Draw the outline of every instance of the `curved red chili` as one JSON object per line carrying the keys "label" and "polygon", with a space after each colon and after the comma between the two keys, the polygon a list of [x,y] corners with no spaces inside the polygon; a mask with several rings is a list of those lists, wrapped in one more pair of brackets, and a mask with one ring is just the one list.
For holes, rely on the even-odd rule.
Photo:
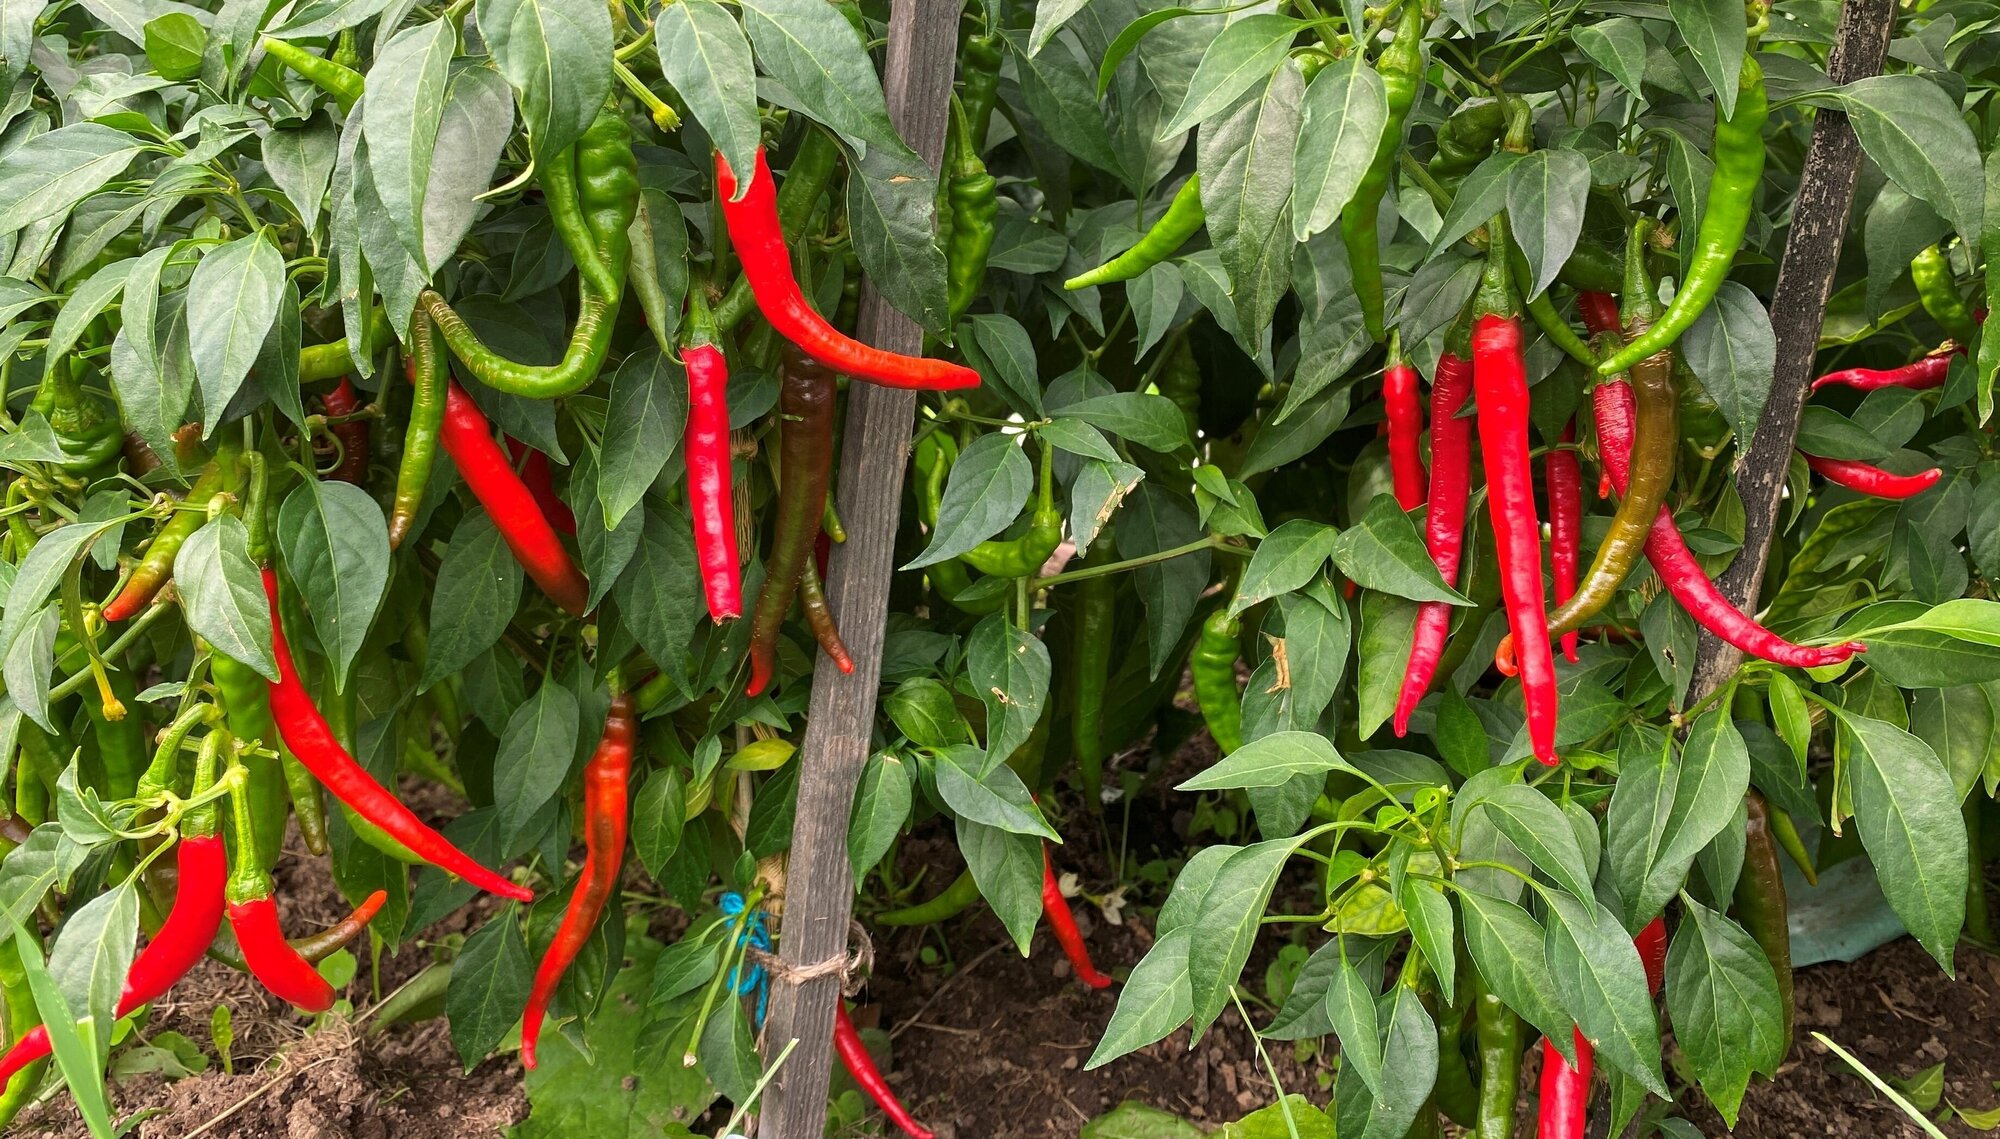
{"label": "curved red chili", "polygon": [[[369,464],[369,423],[364,419],[354,419],[328,428],[341,445],[341,460],[331,473],[334,478],[356,485],[366,485]],[[334,388],[321,398],[327,416],[351,416],[361,409],[362,402],[348,378],[343,375]]]}
{"label": "curved red chili", "polygon": [[274,897],[268,894],[230,902],[227,909],[228,918],[250,973],[273,994],[307,1013],[321,1013],[332,1006],[335,995],[332,985],[286,940],[276,912]]}
{"label": "curved red chili", "polygon": [[1053,933],[1079,980],[1089,988],[1101,990],[1112,985],[1114,979],[1098,971],[1091,958],[1089,951],[1053,870],[1051,858],[1044,846],[1044,879],[1042,891],[1043,907]]}
{"label": "curved red chili", "polygon": [[[1575,451],[1565,447],[1557,447],[1548,452],[1543,463],[1550,514],[1550,539],[1553,575],[1553,597],[1559,606],[1576,592],[1580,559],[1582,517],[1580,469]],[[1565,659],[1576,664],[1579,634],[1572,630],[1562,634],[1560,642]],[[1574,441],[1574,421],[1565,425],[1559,441],[1565,445]]]}
{"label": "curved red chili", "polygon": [[1529,400],[1519,323],[1511,318],[1488,312],[1477,319],[1473,331],[1473,373],[1480,442],[1488,476],[1488,502],[1500,562],[1502,591],[1519,659],[1528,734],[1532,752],[1544,765],[1558,762],[1555,746],[1557,697],[1553,658],[1546,625],[1546,601],[1543,590],[1539,522],[1536,517],[1528,440]]}
{"label": "curved red chili", "polygon": [[[1668,590],[1685,611],[1711,633],[1745,653],[1783,665],[1804,668],[1820,667],[1843,662],[1865,647],[1858,642],[1822,647],[1801,646],[1777,636],[1728,601],[1705,573],[1686,544],[1668,508],[1662,506],[1646,542],[1647,557]],[[1600,383],[1592,392],[1602,462],[1615,487],[1622,495],[1629,480],[1629,460],[1633,434],[1634,396],[1628,384],[1622,380]]]}
{"label": "curved red chili", "polygon": [[1383,394],[1395,497],[1403,510],[1408,511],[1424,503],[1427,476],[1420,450],[1420,440],[1424,425],[1416,369],[1399,360],[1385,368],[1383,379]]}
{"label": "curved red chili", "polygon": [[1893,369],[1851,368],[1831,372],[1818,377],[1812,384],[1813,390],[1836,385],[1867,391],[1890,387],[1898,387],[1921,390],[1939,387],[1946,381],[1952,357],[1961,351],[1956,344],[1948,344],[1918,360]]}
{"label": "curved red chili", "polygon": [[[120,1018],[163,995],[203,958],[223,919],[227,863],[225,845],[220,833],[184,835],[176,849],[177,885],[175,899],[159,931],[132,962],[115,1013]],[[0,1087],[4,1087],[19,1070],[51,1054],[51,1045],[46,1028],[38,1026],[22,1036],[0,1059]]]}
{"label": "curved red chili", "polygon": [[[1463,546],[1464,521],[1469,494],[1472,423],[1459,415],[1471,391],[1472,373],[1470,360],[1447,351],[1440,358],[1434,374],[1430,399],[1432,455],[1425,533],[1427,549],[1445,583],[1456,585]],[[1406,733],[1409,718],[1427,692],[1445,650],[1454,607],[1441,602],[1423,602],[1418,608],[1409,665],[1400,691],[1393,723],[1398,738]]]}
{"label": "curved red chili", "polygon": [[274,656],[281,678],[270,685],[271,706],[284,743],[305,768],[340,801],[430,863],[485,890],[522,901],[533,901],[532,891],[484,867],[422,821],[370,775],[338,741],[302,682],[283,632],[276,574],[268,565],[262,572],[265,593],[271,610]]}
{"label": "curved red chili", "polygon": [[518,466],[520,477],[544,515],[555,529],[566,535],[576,535],[576,517],[554,488],[552,469],[547,454],[511,436],[504,436],[508,453],[513,463]]}
{"label": "curved red chili", "polygon": [[796,281],[778,213],[775,181],[760,147],[752,176],[741,200],[734,200],[739,189],[736,177],[719,151],[716,156],[718,191],[725,223],[760,310],[778,333],[833,370],[887,386],[925,390],[955,390],[978,386],[981,377],[972,368],[942,360],[907,356],[866,345],[839,332],[811,307]]}
{"label": "curved red chili", "polygon": [[844,1005],[836,1001],[836,1015],[833,1038],[836,1051],[850,1075],[861,1089],[893,1123],[912,1139],[935,1139],[933,1132],[921,1126],[910,1114],[889,1086],[871,1057]]}
{"label": "curved red chili", "polygon": [[1837,485],[1862,494],[1893,500],[1907,499],[1927,490],[1938,482],[1943,472],[1938,468],[1931,468],[1913,475],[1897,475],[1861,461],[1825,458],[1801,452],[1810,469]]}
{"label": "curved red chili", "polygon": [[698,559],[711,619],[718,622],[741,616],[743,609],[739,556],[733,504],[730,423],[727,402],[728,364],[721,349],[713,343],[690,344],[682,349],[689,386],[689,409],[682,450],[688,479],[687,490]]}
{"label": "curved red chili", "polygon": [[460,385],[451,380],[447,386],[447,401],[440,439],[474,496],[485,507],[507,545],[528,574],[560,608],[581,617],[588,606],[588,583],[561,543],[551,523],[492,435],[490,424]]}
{"label": "curved red chili", "polygon": [[549,947],[538,966],[524,1014],[521,1041],[521,1061],[528,1070],[537,1067],[537,1043],[547,1007],[562,976],[581,951],[617,889],[628,825],[628,779],[638,722],[632,695],[622,689],[613,697],[600,741],[583,774],[585,859],[576,886]]}

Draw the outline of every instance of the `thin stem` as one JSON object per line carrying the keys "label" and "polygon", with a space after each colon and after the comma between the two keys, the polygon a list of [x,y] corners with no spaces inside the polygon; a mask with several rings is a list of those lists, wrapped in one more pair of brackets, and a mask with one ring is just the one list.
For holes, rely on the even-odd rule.
{"label": "thin stem", "polygon": [[1033,579],[1032,584],[1034,589],[1043,589],[1062,584],[1104,576],[1170,560],[1206,549],[1231,552],[1239,556],[1248,556],[1249,552],[1220,537],[1211,536],[1182,545],[1122,561],[1104,564]]}

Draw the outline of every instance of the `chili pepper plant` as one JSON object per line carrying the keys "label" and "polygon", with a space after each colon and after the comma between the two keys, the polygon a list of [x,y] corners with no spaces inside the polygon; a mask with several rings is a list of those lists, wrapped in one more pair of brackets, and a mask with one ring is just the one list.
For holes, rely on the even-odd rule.
{"label": "chili pepper plant", "polygon": [[[1319,1041],[1328,1079],[1275,1106],[1297,1135],[1512,1134],[1529,1078],[1546,1137],[1662,1120],[1704,1101],[1727,1123],[1792,1051],[1786,874],[1864,857],[1897,919],[1948,972],[1960,937],[1991,945],[1978,824],[2000,775],[2000,453],[1990,432],[2000,348],[1981,323],[2000,298],[1995,15],[1980,4],[1213,2],[970,0],[914,57],[953,74],[941,138],[890,118],[884,57],[914,8],[881,0],[301,0],[278,4],[21,1],[0,17],[0,672],[2,1125],[62,1084],[96,1134],[113,1133],[107,1066],[204,955],[244,970],[303,1017],[421,1008],[381,986],[382,963],[417,954],[464,1062],[519,1053],[535,1118],[561,1120],[611,1096],[655,1131],[755,1110],[787,1047],[836,1051],[857,1082],[832,1109],[923,1137],[953,1109],[908,1080],[893,1090],[845,1005],[826,1041],[759,1038],[781,946],[807,717],[880,644],[871,738],[847,830],[855,914],[879,944],[963,949],[986,909],[1022,954],[1061,955],[1104,1012],[1092,1068],[1240,1009],[1264,1041]],[[849,530],[895,542],[886,614],[840,605]],[[329,932],[296,928],[277,883],[330,879],[356,912]],[[908,461],[889,515],[839,474],[857,447]],[[909,432],[849,429],[868,384],[915,392]],[[1149,812],[1192,820],[1164,854],[1126,841]],[[917,355],[870,344],[885,308],[923,329]]]}

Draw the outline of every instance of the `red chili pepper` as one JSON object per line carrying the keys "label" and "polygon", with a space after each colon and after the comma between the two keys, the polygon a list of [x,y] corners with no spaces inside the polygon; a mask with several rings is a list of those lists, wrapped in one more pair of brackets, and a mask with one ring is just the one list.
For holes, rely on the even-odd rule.
{"label": "red chili pepper", "polygon": [[617,889],[628,825],[628,779],[637,728],[634,698],[628,691],[614,694],[597,750],[584,769],[584,834],[586,854],[577,883],[551,944],[538,966],[524,1014],[521,1041],[521,1059],[526,1069],[536,1068],[538,1038],[550,999],[566,970],[581,951]]}
{"label": "red chili pepper", "polygon": [[1831,372],[1818,377],[1812,384],[1813,390],[1832,385],[1839,385],[1867,391],[1890,387],[1925,389],[1941,386],[1946,380],[1952,356],[1962,351],[1957,345],[1949,343],[1916,361],[1893,369],[1852,368]]}
{"label": "red chili pepper", "polygon": [[836,1002],[836,1015],[833,1039],[836,1050],[849,1074],[861,1089],[893,1123],[912,1139],[934,1139],[934,1133],[920,1125],[904,1107],[875,1064],[844,1005]]}
{"label": "red chili pepper", "polygon": [[726,359],[718,346],[708,343],[688,345],[682,350],[689,384],[689,411],[682,449],[688,478],[687,490],[700,569],[711,618],[717,622],[742,616],[743,607],[739,556],[733,507],[730,424],[726,395],[728,376]]}
{"label": "red chili pepper", "polygon": [[[1662,506],[1645,546],[1649,561],[1677,603],[1709,632],[1747,654],[1784,665],[1805,669],[1843,662],[1865,647],[1856,642],[1824,647],[1807,647],[1787,641],[1762,626],[1724,598],[1690,552],[1668,508]],[[1602,461],[1615,487],[1622,494],[1629,481],[1629,459],[1633,436],[1634,396],[1625,381],[1607,381],[1593,389],[1593,404]]]}
{"label": "red chili pepper", "polygon": [[504,436],[511,461],[519,466],[520,477],[544,515],[555,529],[566,535],[574,536],[577,532],[574,514],[554,489],[552,469],[547,454],[511,436]]}
{"label": "red chili pepper", "polygon": [[564,610],[581,617],[588,607],[588,585],[529,489],[492,436],[490,424],[460,386],[454,380],[447,386],[447,404],[441,432],[442,444],[475,497],[485,507],[505,541],[528,575]]}
{"label": "red chili pepper", "polygon": [[276,912],[274,896],[267,894],[229,903],[227,910],[229,920],[250,973],[272,993],[305,1012],[320,1013],[332,1006],[335,994],[331,984],[286,940]]}
{"label": "red chili pepper", "polygon": [[263,584],[272,615],[273,651],[281,678],[270,686],[271,705],[283,742],[304,767],[340,801],[430,863],[485,890],[522,901],[533,901],[532,891],[484,867],[422,821],[370,775],[338,741],[301,680],[283,632],[276,574],[268,565],[263,570]]}
{"label": "red chili pepper", "polygon": [[[132,962],[115,1012],[120,1018],[163,995],[203,958],[223,919],[227,863],[224,842],[219,833],[189,834],[183,836],[176,851],[177,883],[175,899],[160,930]],[[19,1070],[51,1054],[51,1046],[46,1027],[37,1026],[19,1039],[0,1060],[0,1086],[4,1086]]]}
{"label": "red chili pepper", "polygon": [[1942,476],[1941,468],[1932,468],[1914,475],[1897,475],[1869,464],[1857,461],[1826,458],[1802,452],[1810,469],[1837,485],[1866,495],[1893,500],[1907,499],[1921,493],[1937,483]]}
{"label": "red chili pepper", "polygon": [[1587,328],[1593,334],[1619,331],[1622,325],[1618,302],[1612,295],[1603,292],[1583,291],[1577,295],[1577,306]]}
{"label": "red chili pepper", "polygon": [[1113,985],[1113,978],[1101,973],[1095,966],[1053,869],[1050,855],[1044,846],[1045,873],[1042,894],[1043,907],[1053,933],[1080,981],[1090,988],[1100,990]]}
{"label": "red chili pepper", "polygon": [[[1459,417],[1472,387],[1471,361],[1447,351],[1439,358],[1431,389],[1432,462],[1425,531],[1427,549],[1446,584],[1457,584],[1470,477],[1471,421]],[[1396,735],[1404,736],[1411,714],[1427,692],[1446,646],[1453,607],[1439,601],[1419,604],[1409,665],[1399,694],[1394,720]]]}
{"label": "red chili pepper", "polygon": [[1655,917],[1634,938],[1634,944],[1639,953],[1646,974],[1649,991],[1657,994],[1663,983],[1668,943],[1663,917]]}
{"label": "red chili pepper", "polygon": [[[369,464],[369,425],[365,419],[354,419],[341,424],[330,426],[330,430],[341,446],[342,453],[340,462],[331,473],[334,478],[356,485],[366,485]],[[321,398],[327,416],[349,416],[360,410],[362,402],[348,378],[343,375],[334,388]]]}
{"label": "red chili pepper", "polygon": [[1420,451],[1420,439],[1424,424],[1416,369],[1399,360],[1384,368],[1383,393],[1395,498],[1406,512],[1425,502],[1425,487],[1428,477]]}
{"label": "red chili pepper", "polygon": [[1522,667],[1522,684],[1529,739],[1533,753],[1543,764],[1554,765],[1557,698],[1553,659],[1546,624],[1546,603],[1543,591],[1539,523],[1536,516],[1528,442],[1529,400],[1518,321],[1490,312],[1477,318],[1473,332],[1473,376],[1478,412],[1480,442],[1488,476],[1488,505],[1495,532],[1503,596]]}
{"label": "red chili pepper", "polygon": [[[1550,540],[1552,555],[1554,600],[1560,605],[1571,597],[1577,589],[1582,527],[1581,475],[1576,452],[1561,446],[1548,452],[1543,462],[1550,513]],[[1577,662],[1578,633],[1573,630],[1563,634],[1560,642],[1565,659],[1572,664]],[[1559,441],[1566,444],[1575,440],[1574,421],[1564,427]]]}
{"label": "red chili pepper", "polygon": [[736,177],[720,153],[716,155],[718,189],[725,223],[760,310],[778,333],[833,370],[887,386],[923,390],[956,390],[978,386],[981,379],[975,370],[948,361],[907,356],[863,344],[838,331],[812,308],[796,281],[778,212],[775,181],[760,147],[752,176],[741,200],[733,200],[739,190]]}

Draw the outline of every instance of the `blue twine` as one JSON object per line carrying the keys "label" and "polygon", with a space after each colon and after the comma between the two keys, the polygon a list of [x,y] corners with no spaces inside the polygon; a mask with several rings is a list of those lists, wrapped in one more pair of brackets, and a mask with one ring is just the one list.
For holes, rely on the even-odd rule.
{"label": "blue twine", "polygon": [[[766,925],[766,914],[761,910],[747,909],[745,898],[733,891],[721,895],[718,904],[728,926],[741,925],[734,942],[739,949],[746,942],[750,947],[766,953],[771,952],[772,944]],[[769,989],[767,971],[763,965],[740,960],[728,979],[731,988],[738,996],[746,996],[755,991],[757,997],[754,1018],[755,1025],[760,1031],[765,1019]]]}

